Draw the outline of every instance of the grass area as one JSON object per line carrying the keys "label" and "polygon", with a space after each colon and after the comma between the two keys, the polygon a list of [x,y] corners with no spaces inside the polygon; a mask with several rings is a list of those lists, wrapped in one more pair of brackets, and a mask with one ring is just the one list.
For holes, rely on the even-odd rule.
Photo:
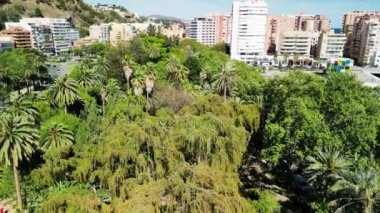
{"label": "grass area", "polygon": [[79,62],[76,62],[71,61],[62,63],[61,64],[64,68],[65,69],[70,72],[77,66],[78,66]]}

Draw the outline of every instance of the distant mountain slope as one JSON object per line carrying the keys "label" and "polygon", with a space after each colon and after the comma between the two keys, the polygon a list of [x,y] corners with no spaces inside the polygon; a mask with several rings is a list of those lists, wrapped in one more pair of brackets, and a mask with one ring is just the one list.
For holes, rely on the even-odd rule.
{"label": "distant mountain slope", "polygon": [[175,17],[166,16],[158,15],[151,15],[146,18],[161,20],[175,21],[179,22],[183,22],[185,20]]}
{"label": "distant mountain slope", "polygon": [[71,20],[75,26],[88,28],[87,27],[93,24],[103,22],[129,22],[133,18],[133,14],[123,17],[113,11],[96,11],[88,4],[87,4],[82,0],[0,0],[0,29],[4,28],[4,22],[9,21],[17,21],[23,17],[49,17],[66,18]]}

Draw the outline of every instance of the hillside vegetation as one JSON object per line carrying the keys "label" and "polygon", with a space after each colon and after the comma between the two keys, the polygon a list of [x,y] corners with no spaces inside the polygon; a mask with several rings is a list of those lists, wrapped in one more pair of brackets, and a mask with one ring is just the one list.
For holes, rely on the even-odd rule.
{"label": "hillside vegetation", "polygon": [[103,22],[129,22],[133,18],[133,14],[131,14],[126,17],[121,17],[118,13],[111,11],[99,12],[95,11],[92,7],[81,0],[8,0],[10,1],[2,0],[0,2],[0,29],[4,28],[4,22],[9,21],[17,21],[23,17],[45,17],[66,18],[71,20],[76,27],[87,27],[93,24]]}

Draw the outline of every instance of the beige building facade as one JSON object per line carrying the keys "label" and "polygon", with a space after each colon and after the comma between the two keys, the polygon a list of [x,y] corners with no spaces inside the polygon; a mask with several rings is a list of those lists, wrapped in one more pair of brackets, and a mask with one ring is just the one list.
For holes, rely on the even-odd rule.
{"label": "beige building facade", "polygon": [[334,31],[329,31],[331,32],[325,32],[321,33],[319,40],[318,51],[317,57],[321,59],[339,58],[343,57],[343,53],[345,44],[346,44],[347,38],[346,34],[335,33]]}
{"label": "beige building facade", "polygon": [[13,38],[15,46],[15,48],[32,48],[32,41],[31,32],[23,28],[19,27],[9,27],[9,28],[0,32],[0,35],[11,37]]}
{"label": "beige building facade", "polygon": [[297,56],[315,56],[315,51],[318,44],[319,34],[318,32],[314,32],[294,31],[286,31],[282,33],[281,32],[279,43],[277,50],[277,51],[280,55]]}
{"label": "beige building facade", "polygon": [[133,38],[134,34],[133,28],[131,25],[124,23],[111,23],[110,26],[110,41],[111,45],[115,46],[120,42],[124,42],[129,41]]}

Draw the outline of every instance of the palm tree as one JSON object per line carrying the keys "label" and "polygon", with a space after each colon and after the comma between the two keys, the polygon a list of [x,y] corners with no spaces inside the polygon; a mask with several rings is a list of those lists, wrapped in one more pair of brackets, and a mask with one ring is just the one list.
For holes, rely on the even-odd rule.
{"label": "palm tree", "polygon": [[67,106],[73,104],[78,98],[79,93],[78,88],[77,82],[71,79],[67,76],[62,76],[56,80],[54,86],[53,84],[49,91],[49,96],[54,103],[56,104],[60,107],[65,107],[65,112],[67,112]]}
{"label": "palm tree", "polygon": [[160,49],[157,47],[153,47],[149,49],[149,58],[152,59],[158,59],[160,56]]}
{"label": "palm tree", "polygon": [[138,69],[132,80],[133,90],[135,95],[138,96],[143,94],[144,87],[145,83],[145,79],[143,73],[141,69],[143,69],[142,67]]}
{"label": "palm tree", "polygon": [[194,52],[191,46],[188,45],[184,47],[184,51],[187,58],[188,58],[194,55]]}
{"label": "palm tree", "polygon": [[178,85],[178,88],[182,89],[183,85],[187,78],[188,74],[188,69],[180,63],[180,62],[176,57],[172,56],[168,58],[166,62],[166,68],[169,74],[169,78],[173,81]]}
{"label": "palm tree", "polygon": [[18,172],[19,161],[20,162],[24,160],[29,160],[31,156],[34,152],[38,144],[38,136],[35,128],[33,123],[26,122],[22,121],[20,117],[15,117],[12,115],[3,115],[0,119],[0,161],[6,166],[12,166],[14,175],[18,202],[21,212],[23,212],[23,207],[20,180]]}
{"label": "palm tree", "polygon": [[34,123],[37,119],[38,119],[39,115],[38,109],[34,106],[32,102],[28,101],[24,96],[17,96],[11,101],[7,104],[7,109],[8,113],[13,115],[15,117],[20,117],[22,121],[28,122],[27,121]]}
{"label": "palm tree", "polygon": [[43,57],[39,56],[34,56],[33,59],[32,65],[36,71],[34,75],[33,76],[34,78],[32,79],[34,88],[35,86],[35,81],[37,80],[39,82],[39,86],[41,84],[41,80],[43,76],[48,74],[48,70],[45,65],[45,59]]}
{"label": "palm tree", "polygon": [[6,67],[0,67],[0,81],[5,84],[8,90],[11,91],[13,86],[15,86],[15,81],[16,83],[19,79],[19,77],[9,69]]}
{"label": "palm tree", "polygon": [[[122,92],[118,82],[116,79],[109,79],[107,83],[102,89],[101,93],[102,99],[102,101],[109,103],[111,102],[112,103],[119,99],[124,95],[123,92]],[[103,108],[104,110],[104,107]]]}
{"label": "palm tree", "polygon": [[199,75],[200,82],[202,87],[206,87],[204,86],[208,85],[209,78],[211,74],[210,75],[211,71],[211,67],[209,66],[207,66],[203,68],[202,69]]}
{"label": "palm tree", "polygon": [[145,66],[144,75],[145,73],[145,85],[147,94],[147,98],[152,91],[153,91],[156,72],[155,68],[155,64],[154,64],[150,62]]}
{"label": "palm tree", "polygon": [[21,71],[23,79],[26,83],[27,89],[28,94],[30,90],[29,84],[29,81],[32,76],[36,74],[36,72],[35,67],[30,64],[29,60],[25,60],[25,62]]}
{"label": "palm tree", "polygon": [[215,80],[216,87],[219,93],[223,94],[225,100],[227,100],[227,95],[232,93],[232,90],[237,80],[236,74],[235,71],[236,71],[235,67],[235,63],[236,62],[230,61],[228,62],[222,66],[220,72],[213,77],[214,82]]}
{"label": "palm tree", "polygon": [[82,69],[79,71],[79,75],[77,77],[78,84],[83,88],[84,88],[87,93],[87,90],[93,87],[96,83],[100,82],[100,78],[99,74],[94,71],[96,70],[86,69]]}
{"label": "palm tree", "polygon": [[126,61],[128,62],[124,62],[123,71],[124,69],[124,75],[127,81],[127,88],[129,91],[130,87],[130,80],[134,71],[133,68],[135,65],[135,63],[131,60]]}
{"label": "palm tree", "polygon": [[103,77],[107,76],[107,73],[110,69],[110,65],[106,58],[101,56],[98,56],[97,61],[98,66],[98,70],[101,74]]}
{"label": "palm tree", "polygon": [[42,137],[41,144],[43,149],[45,150],[53,148],[59,148],[71,145],[74,143],[74,135],[73,133],[68,127],[61,123],[52,123],[48,128],[47,132]]}
{"label": "palm tree", "polygon": [[317,150],[316,155],[307,157],[307,161],[309,164],[305,171],[306,174],[309,178],[310,183],[318,188],[317,189],[322,191],[325,198],[329,186],[330,186],[339,178],[343,175],[348,174],[351,163],[344,158],[339,151],[333,148],[329,147],[323,150]]}
{"label": "palm tree", "polygon": [[180,62],[175,56],[171,55],[166,61],[165,67],[168,72],[171,73],[175,73],[177,71],[181,64]]}
{"label": "palm tree", "polygon": [[81,67],[79,68],[84,69],[90,69],[92,66],[92,60],[90,58],[86,57],[85,57],[82,62],[81,65]]}
{"label": "palm tree", "polygon": [[380,206],[380,176],[379,172],[376,168],[368,166],[364,168],[360,168],[356,171],[350,175],[343,177],[339,180],[336,183],[332,188],[331,186],[331,191],[341,195],[341,197],[331,202],[331,204],[335,206],[339,206],[335,212],[341,212],[348,209],[352,209],[354,213],[361,211],[365,213],[374,213],[376,208],[377,210]]}

